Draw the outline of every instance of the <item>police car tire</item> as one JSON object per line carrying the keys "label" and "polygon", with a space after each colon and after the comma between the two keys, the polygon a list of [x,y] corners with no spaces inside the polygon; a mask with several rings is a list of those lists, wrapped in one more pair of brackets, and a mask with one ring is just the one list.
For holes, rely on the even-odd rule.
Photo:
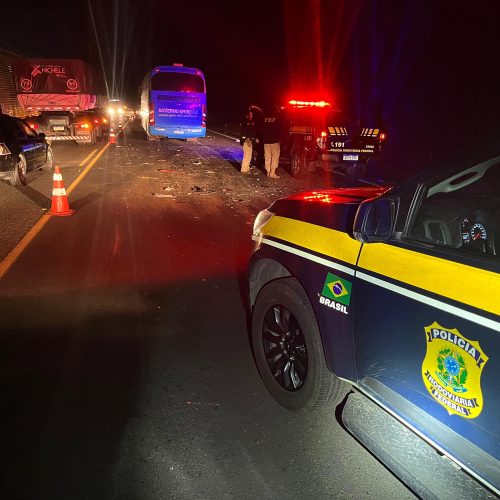
{"label": "police car tire", "polygon": [[307,172],[307,161],[305,152],[300,148],[293,148],[291,154],[290,163],[290,167],[291,173],[294,178],[301,178],[305,176]]}
{"label": "police car tire", "polygon": [[[342,400],[349,389],[347,385],[328,370],[326,363],[317,321],[306,293],[298,281],[294,278],[284,278],[271,282],[263,287],[258,296],[252,313],[252,341],[255,359],[260,374],[265,386],[278,403],[291,410],[311,411],[321,407],[328,402],[334,405],[338,404]],[[308,358],[307,374],[304,383],[300,389],[294,392],[288,391],[279,384],[272,374],[268,366],[262,341],[262,329],[266,313],[274,304],[280,304],[289,310],[298,322],[305,340]]]}
{"label": "police car tire", "polygon": [[366,175],[367,168],[366,164],[361,162],[356,162],[358,163],[351,164],[347,166],[347,172],[346,172],[349,178],[355,180],[359,179],[363,179]]}

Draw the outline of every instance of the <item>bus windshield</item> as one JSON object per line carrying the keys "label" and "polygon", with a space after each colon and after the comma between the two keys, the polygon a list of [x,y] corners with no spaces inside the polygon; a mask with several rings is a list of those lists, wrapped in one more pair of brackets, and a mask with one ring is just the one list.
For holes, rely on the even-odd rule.
{"label": "bus windshield", "polygon": [[165,91],[186,92],[203,93],[205,92],[204,81],[200,76],[193,74],[174,72],[159,72],[151,76],[151,90],[156,91]]}

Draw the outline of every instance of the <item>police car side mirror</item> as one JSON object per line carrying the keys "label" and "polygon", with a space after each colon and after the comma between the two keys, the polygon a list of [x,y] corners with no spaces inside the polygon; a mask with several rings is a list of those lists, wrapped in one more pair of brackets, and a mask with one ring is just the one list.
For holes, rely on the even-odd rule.
{"label": "police car side mirror", "polygon": [[354,238],[363,243],[382,242],[388,241],[393,232],[397,208],[397,203],[394,199],[386,198],[380,198],[378,199],[365,201],[360,205],[356,214],[353,231]]}

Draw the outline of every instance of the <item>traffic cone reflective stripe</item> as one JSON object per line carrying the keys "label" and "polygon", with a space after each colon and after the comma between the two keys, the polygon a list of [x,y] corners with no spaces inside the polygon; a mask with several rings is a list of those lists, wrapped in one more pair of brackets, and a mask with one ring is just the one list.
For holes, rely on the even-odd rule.
{"label": "traffic cone reflective stripe", "polygon": [[52,201],[50,213],[51,215],[62,216],[68,216],[73,214],[74,210],[70,209],[68,200],[62,177],[61,171],[59,166],[55,166],[55,170],[53,176],[53,183],[54,181],[52,196]]}

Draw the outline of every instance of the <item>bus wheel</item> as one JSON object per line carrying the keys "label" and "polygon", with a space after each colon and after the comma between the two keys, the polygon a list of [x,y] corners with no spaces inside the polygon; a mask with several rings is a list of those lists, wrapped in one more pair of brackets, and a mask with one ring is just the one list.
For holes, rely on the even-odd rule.
{"label": "bus wheel", "polygon": [[303,149],[297,147],[292,149],[291,153],[290,164],[291,173],[294,178],[301,178],[305,176],[307,172],[307,167],[308,167],[307,163],[306,155]]}

